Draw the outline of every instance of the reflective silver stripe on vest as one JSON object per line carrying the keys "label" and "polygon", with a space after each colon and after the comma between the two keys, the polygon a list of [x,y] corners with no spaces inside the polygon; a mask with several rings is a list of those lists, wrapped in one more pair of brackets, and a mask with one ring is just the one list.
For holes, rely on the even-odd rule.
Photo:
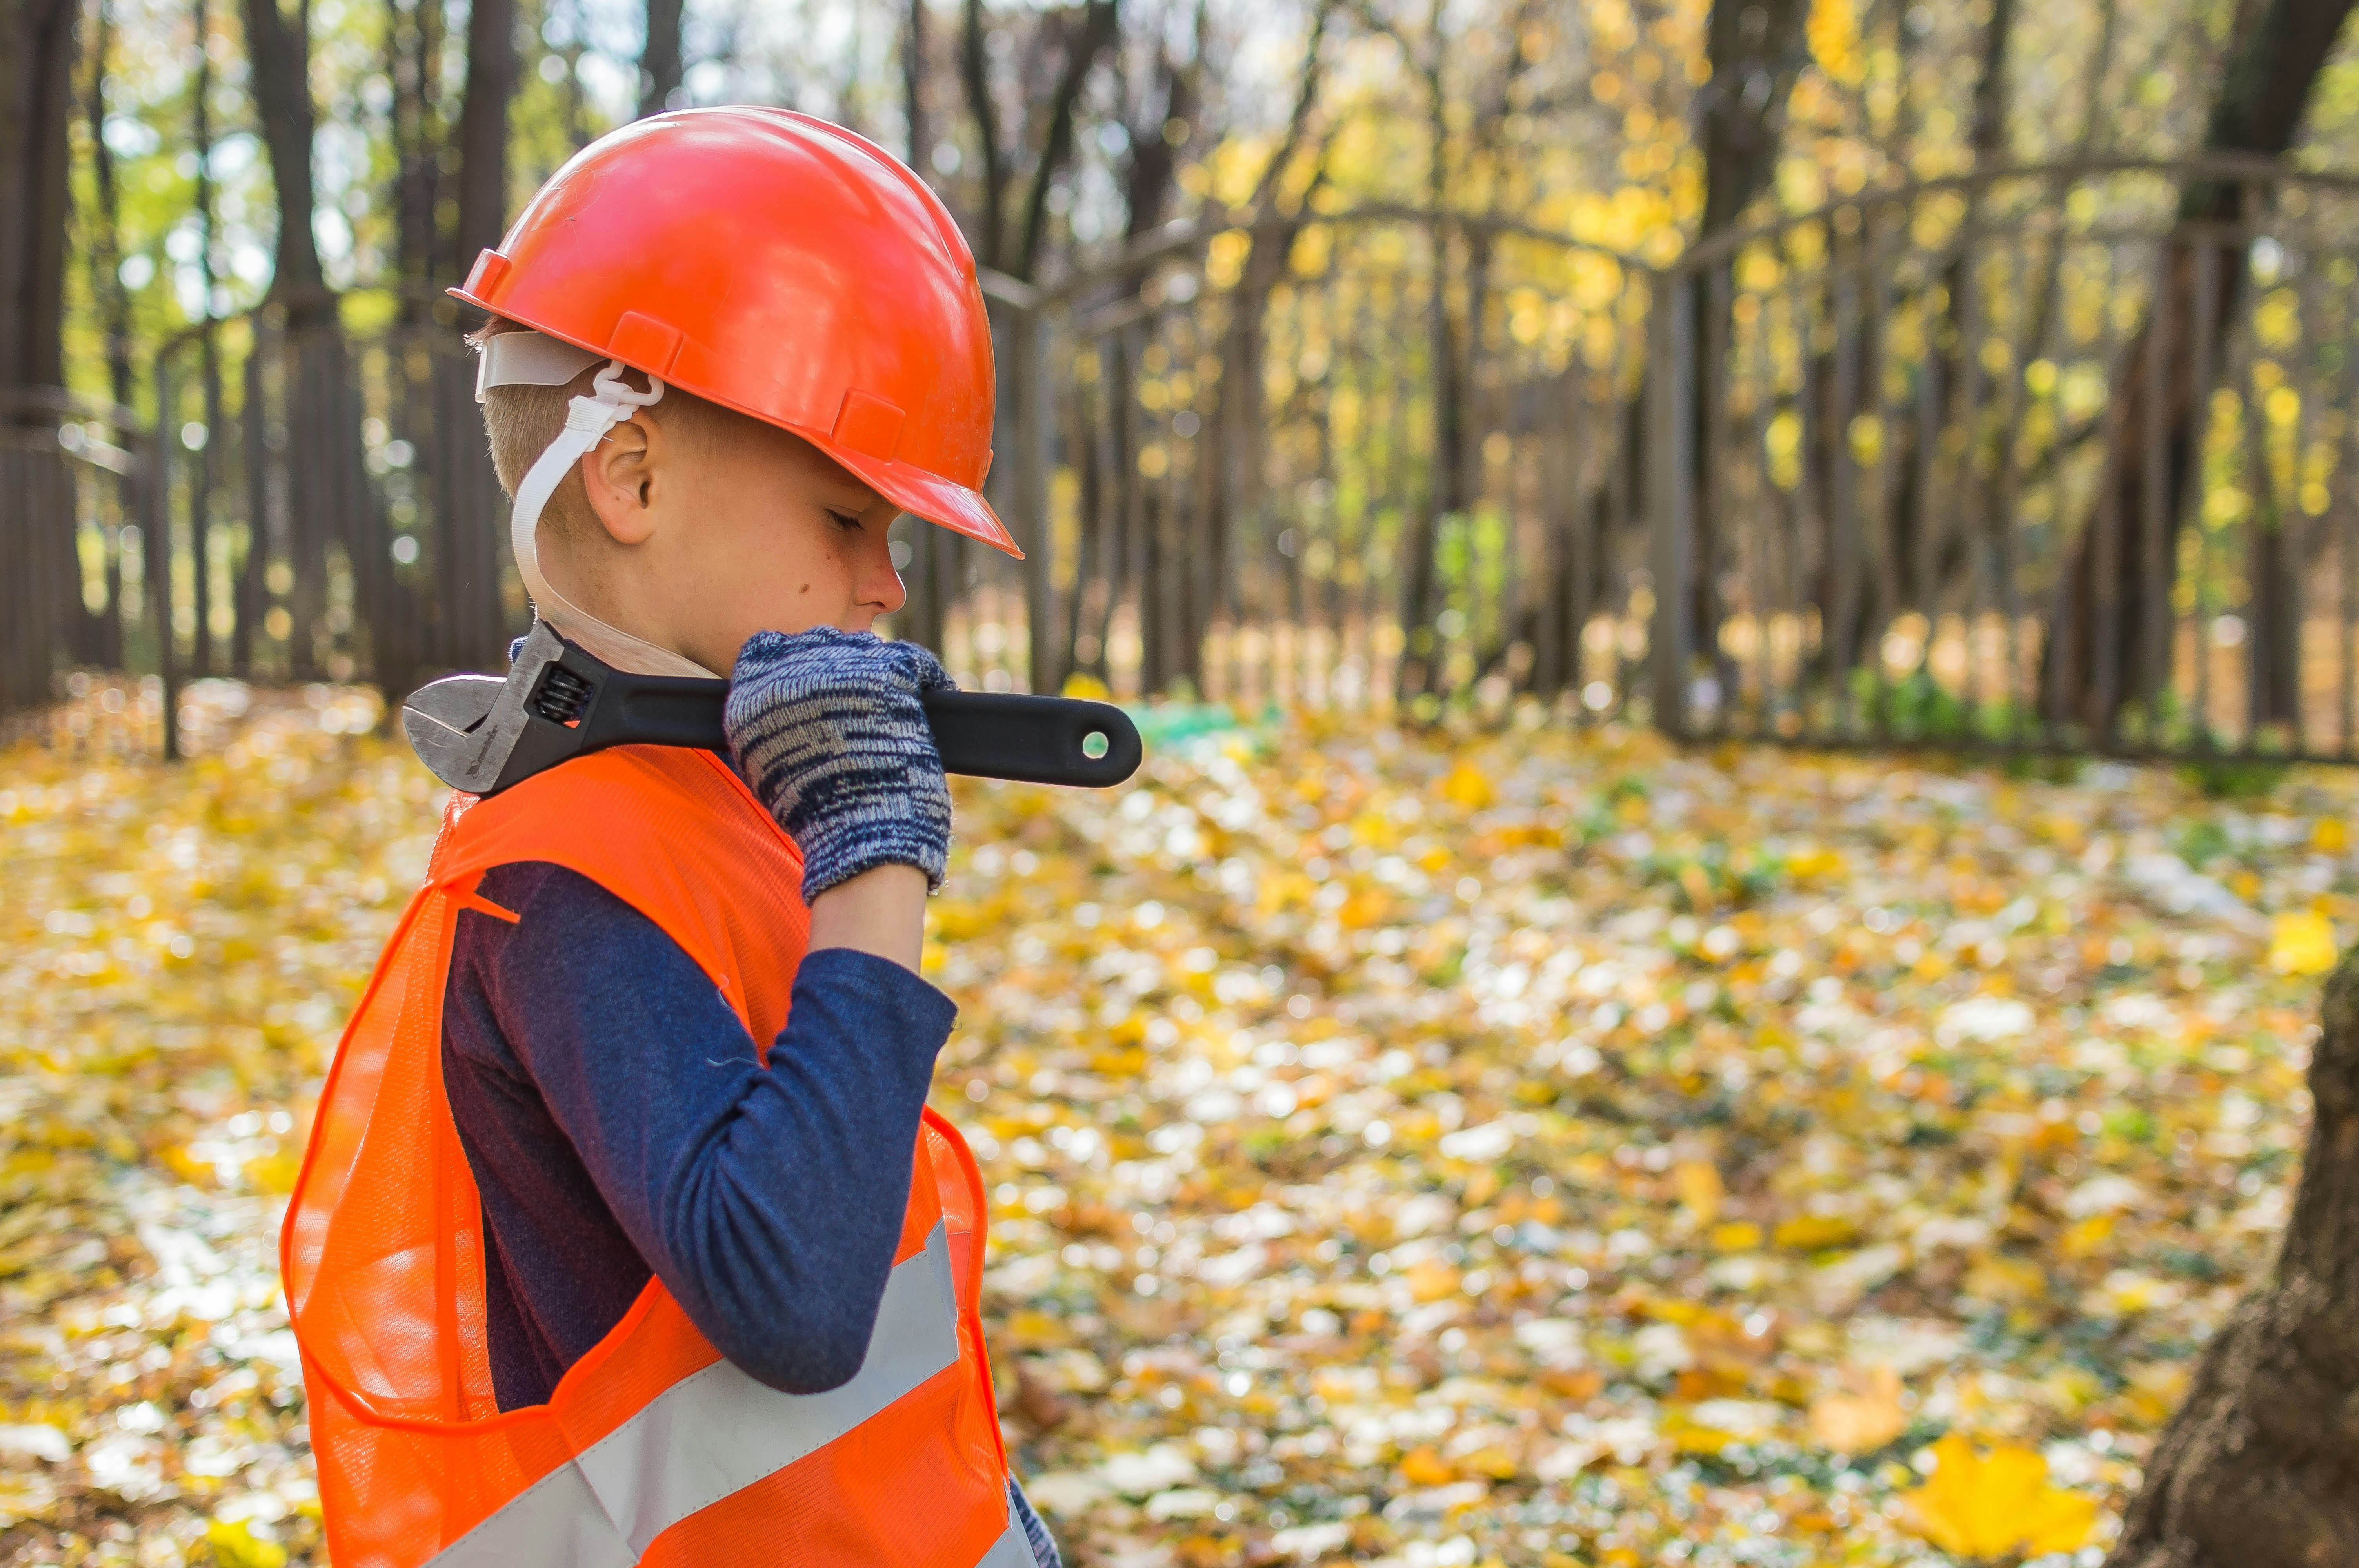
{"label": "reflective silver stripe on vest", "polygon": [[[937,1223],[923,1249],[892,1269],[861,1369],[850,1382],[821,1394],[790,1395],[767,1388],[723,1359],[665,1390],[623,1425],[517,1496],[429,1561],[432,1568],[630,1568],[661,1531],[840,1438],[959,1359],[957,1316],[946,1230]],[[977,1566],[1031,1568],[1029,1546],[1010,1517],[1018,1555],[1009,1557],[1005,1535]]]}

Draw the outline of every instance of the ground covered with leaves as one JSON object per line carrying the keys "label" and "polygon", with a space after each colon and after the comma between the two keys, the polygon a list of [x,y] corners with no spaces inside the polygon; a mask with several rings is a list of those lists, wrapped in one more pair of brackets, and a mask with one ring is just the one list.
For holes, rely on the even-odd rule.
{"label": "ground covered with leaves", "polygon": [[[1309,720],[1157,744],[1136,787],[1103,796],[963,784],[951,887],[934,904],[928,970],[962,1005],[937,1098],[974,1140],[995,1200],[987,1295],[1011,1453],[1074,1561],[1111,1568],[1328,1562],[1618,1565],[2093,1563],[2203,1340],[2268,1257],[2298,1161],[2316,978],[2359,920],[2358,776],[2180,775],[2107,764],[2027,776],[1930,762],[1671,751],[1647,735],[1527,725],[1425,734]],[[275,1291],[275,1227],[316,1085],[377,946],[426,860],[440,792],[397,746],[369,735],[367,700],[322,689],[262,701],[212,687],[198,760],[175,769],[25,747],[0,758],[0,1563],[213,1563],[245,1568],[322,1560],[294,1350]]]}

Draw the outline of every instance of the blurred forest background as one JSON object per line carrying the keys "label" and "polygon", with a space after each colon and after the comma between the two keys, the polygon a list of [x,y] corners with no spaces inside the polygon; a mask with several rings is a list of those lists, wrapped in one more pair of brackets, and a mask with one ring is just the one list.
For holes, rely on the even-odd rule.
{"label": "blurred forest background", "polygon": [[492,0],[481,5],[10,0],[0,123],[0,384],[13,402],[5,530],[14,602],[0,707],[41,707],[72,667],[379,681],[492,661],[523,618],[445,287],[569,153],[608,127],[674,104],[780,103],[842,121],[905,157],[940,189],[970,235],[1001,333],[1002,430],[993,487],[1034,555],[1021,569],[923,529],[900,542],[913,600],[901,625],[979,684],[1415,707],[1530,691],[1584,719],[1633,710],[1676,732],[2346,755],[2359,738],[2359,533],[2350,404],[2359,204],[2349,178],[2359,83],[2336,0],[1934,5],[1828,0],[1238,5],[1132,0],[1031,6]]}
{"label": "blurred forest background", "polygon": [[[912,161],[967,226],[999,339],[997,501],[1031,554],[1022,566],[904,523],[905,633],[938,645],[962,682],[1136,698],[1150,760],[1118,794],[959,784],[959,837],[924,963],[962,1011],[936,1083],[992,1185],[991,1345],[1015,1464],[1086,1568],[1376,1562],[1396,1568],[2296,1565],[2354,1557],[2350,1302],[2359,1297],[2359,985],[2322,982],[2359,921],[2359,773],[2288,764],[2359,752],[2359,62],[2343,0],[1081,0],[1075,4],[534,0],[0,0],[0,1563],[270,1568],[325,1561],[301,1383],[273,1250],[321,1073],[435,837],[440,793],[386,730],[386,697],[444,668],[493,668],[524,621],[447,286],[578,146],[671,104],[782,103],[849,123]],[[2169,756],[2181,770],[2017,754],[1983,769],[1908,744]]]}

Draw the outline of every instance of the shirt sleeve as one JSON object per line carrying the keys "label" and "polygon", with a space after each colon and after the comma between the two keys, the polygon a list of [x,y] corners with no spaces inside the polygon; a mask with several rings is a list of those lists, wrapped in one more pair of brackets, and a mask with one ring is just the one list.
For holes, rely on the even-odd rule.
{"label": "shirt sleeve", "polygon": [[955,1019],[955,1006],[934,987],[891,960],[845,948],[810,953],[793,982],[789,1020],[762,1065],[752,1039],[705,972],[648,917],[579,873],[549,866],[536,879],[486,976],[497,1025],[623,1229],[698,1327],[727,1358],[766,1385],[793,1393],[817,1392],[846,1383],[861,1367],[901,1233],[920,1117],[936,1057]]}

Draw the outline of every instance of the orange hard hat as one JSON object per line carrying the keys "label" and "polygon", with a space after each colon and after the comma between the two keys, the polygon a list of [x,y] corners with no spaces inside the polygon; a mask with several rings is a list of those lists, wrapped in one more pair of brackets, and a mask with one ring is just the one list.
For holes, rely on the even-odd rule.
{"label": "orange hard hat", "polygon": [[482,253],[458,298],[805,438],[905,511],[1019,557],[1023,554],[980,492],[991,460],[995,387],[990,325],[970,249],[942,201],[907,167],[856,134],[804,114],[773,108],[724,107],[668,113],[621,127],[576,154],[534,197],[497,249]]}

